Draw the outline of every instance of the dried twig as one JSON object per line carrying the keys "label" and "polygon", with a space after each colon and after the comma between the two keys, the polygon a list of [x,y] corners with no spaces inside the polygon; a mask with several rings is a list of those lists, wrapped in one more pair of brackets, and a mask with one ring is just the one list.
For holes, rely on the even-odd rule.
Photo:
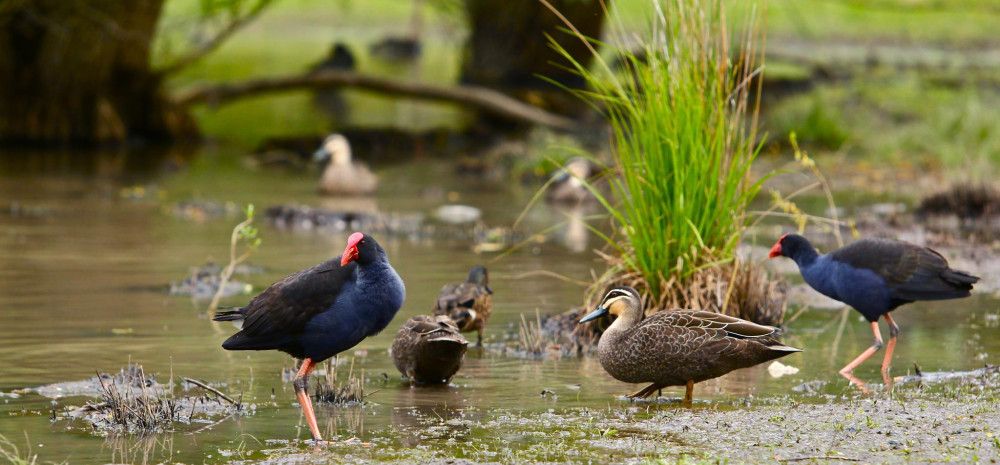
{"label": "dried twig", "polygon": [[436,101],[442,101],[463,104],[509,121],[524,122],[559,129],[571,129],[575,123],[570,119],[522,102],[490,88],[468,85],[449,87],[381,77],[347,71],[329,70],[298,75],[255,79],[234,83],[195,87],[178,92],[173,100],[179,105],[184,106],[200,103],[220,104],[238,98],[299,89],[353,87],[385,94],[390,94]]}
{"label": "dried twig", "polygon": [[181,379],[185,382],[195,385],[204,389],[214,394],[223,400],[227,401],[230,404],[239,407],[240,404],[228,396],[217,389],[209,385],[204,382],[191,378],[184,377]]}

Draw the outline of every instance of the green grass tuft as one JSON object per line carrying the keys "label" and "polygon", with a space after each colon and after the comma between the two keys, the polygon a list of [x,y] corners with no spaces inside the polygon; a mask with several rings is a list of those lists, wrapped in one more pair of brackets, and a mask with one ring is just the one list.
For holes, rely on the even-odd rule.
{"label": "green grass tuft", "polygon": [[681,283],[698,271],[730,260],[746,222],[746,207],[758,192],[761,184],[750,180],[750,167],[761,149],[757,139],[757,108],[750,104],[751,93],[757,92],[756,81],[759,39],[755,10],[749,8],[744,33],[736,38],[737,53],[730,53],[731,44],[722,1],[717,0],[650,0],[655,13],[653,32],[640,51],[618,50],[626,59],[625,72],[613,72],[603,61],[596,72],[574,64],[591,88],[583,96],[606,113],[613,130],[613,157],[618,173],[611,181],[615,200],[601,198],[626,240],[623,245],[613,238],[607,238],[621,259],[618,272],[638,273],[657,302],[678,279]]}
{"label": "green grass tuft", "polygon": [[31,453],[30,449],[23,455],[16,445],[5,436],[0,433],[0,463],[5,463],[11,465],[35,465],[37,461],[37,456]]}

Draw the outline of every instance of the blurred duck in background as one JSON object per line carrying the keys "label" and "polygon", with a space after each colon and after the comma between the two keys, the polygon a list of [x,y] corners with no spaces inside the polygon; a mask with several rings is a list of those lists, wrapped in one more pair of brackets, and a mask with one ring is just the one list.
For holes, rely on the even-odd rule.
{"label": "blurred duck in background", "polygon": [[352,160],[352,154],[349,142],[342,134],[332,134],[325,139],[320,149],[315,152],[314,161],[327,163],[319,183],[319,192],[328,195],[356,196],[374,193],[378,185],[378,179],[369,169],[366,165]]}
{"label": "blurred duck in background", "polygon": [[565,165],[556,172],[553,176],[546,193],[546,201],[555,204],[575,205],[596,201],[593,193],[587,186],[587,181],[598,173],[598,168],[592,161],[579,157],[574,157],[567,161]]}
{"label": "blurred duck in background", "polygon": [[447,284],[442,287],[433,312],[435,316],[440,315],[448,316],[462,332],[477,331],[477,346],[481,347],[484,329],[492,310],[492,296],[493,292],[488,283],[488,270],[483,266],[476,266],[471,269],[465,282]]}

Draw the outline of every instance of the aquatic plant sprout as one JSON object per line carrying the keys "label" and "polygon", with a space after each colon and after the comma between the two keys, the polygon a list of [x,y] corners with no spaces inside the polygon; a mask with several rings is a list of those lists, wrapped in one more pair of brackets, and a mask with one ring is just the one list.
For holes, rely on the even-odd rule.
{"label": "aquatic plant sprout", "polygon": [[605,237],[620,259],[610,273],[638,273],[656,302],[669,287],[668,282],[688,279],[697,271],[731,261],[741,234],[747,223],[747,207],[759,190],[763,180],[751,181],[750,169],[761,148],[757,135],[758,108],[760,85],[759,49],[763,38],[758,27],[756,7],[747,8],[742,34],[731,42],[723,3],[719,0],[649,0],[654,12],[651,33],[637,50],[614,47],[621,66],[612,66],[598,55],[596,71],[584,67],[556,45],[571,66],[588,82],[590,89],[578,93],[606,114],[612,128],[613,157],[617,173],[611,180],[613,200],[593,191],[609,212],[625,241]]}

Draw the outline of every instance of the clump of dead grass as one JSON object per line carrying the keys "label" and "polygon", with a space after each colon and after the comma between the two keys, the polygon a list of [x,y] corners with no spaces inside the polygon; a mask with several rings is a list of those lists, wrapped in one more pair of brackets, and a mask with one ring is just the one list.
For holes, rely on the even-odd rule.
{"label": "clump of dead grass", "polygon": [[5,463],[12,465],[35,465],[37,462],[37,454],[33,454],[30,448],[30,443],[28,444],[27,449],[23,454],[19,449],[15,443],[2,434],[0,434],[0,458]]}
{"label": "clump of dead grass", "polygon": [[106,382],[98,373],[98,379],[101,384],[103,404],[94,405],[93,408],[106,416],[106,421],[112,426],[123,432],[151,432],[162,431],[178,418],[179,410],[176,400],[164,390],[157,388],[151,380],[147,378],[141,366],[135,366],[135,368],[123,371],[126,376],[120,384],[114,379]]}
{"label": "clump of dead grass", "polygon": [[617,256],[600,254],[610,266],[587,290],[586,308],[595,308],[608,288],[615,286],[629,286],[634,288],[642,295],[647,315],[663,309],[697,309],[714,311],[768,325],[780,325],[787,306],[785,301],[786,287],[783,281],[769,279],[768,274],[759,263],[737,258],[730,261],[700,268],[686,278],[680,278],[680,274],[665,270],[653,286],[642,273],[628,270]]}
{"label": "clump of dead grass", "polygon": [[346,377],[342,382],[338,376],[338,365],[335,358],[326,360],[326,369],[322,376],[317,376],[313,398],[318,402],[339,405],[355,405],[362,404],[365,398],[364,385],[365,374],[363,368],[358,376],[354,372],[354,358],[352,357]]}
{"label": "clump of dead grass", "polygon": [[86,404],[82,407],[72,409],[65,414],[66,418],[87,422],[98,434],[121,433],[143,435],[171,430],[177,423],[190,424],[196,421],[210,422],[212,418],[221,417],[226,418],[232,415],[247,412],[241,400],[234,400],[220,391],[201,381],[185,378],[184,382],[203,388],[209,394],[192,396],[175,396],[171,383],[167,385],[158,383],[151,377],[147,376],[141,365],[130,364],[115,375],[97,374],[96,380],[100,388],[98,393],[100,401]]}

